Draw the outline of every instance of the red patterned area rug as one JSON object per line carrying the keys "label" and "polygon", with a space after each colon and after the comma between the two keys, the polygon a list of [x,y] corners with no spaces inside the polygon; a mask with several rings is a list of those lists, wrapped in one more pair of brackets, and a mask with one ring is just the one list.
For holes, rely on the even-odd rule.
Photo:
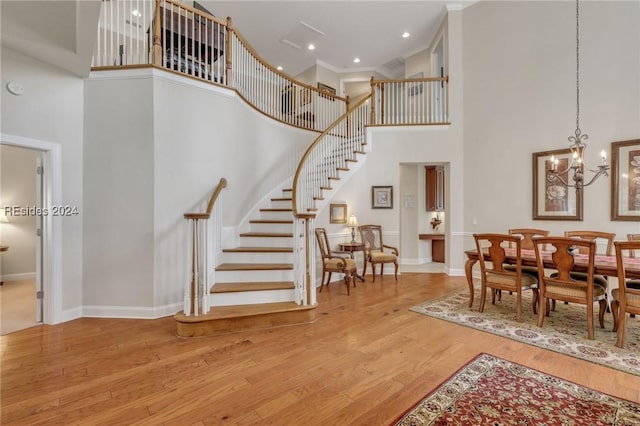
{"label": "red patterned area rug", "polygon": [[480,354],[404,414],[394,424],[403,426],[436,425],[574,425],[596,426],[601,425],[640,425],[640,404],[620,399],[540,372],[531,368],[486,354]]}
{"label": "red patterned area rug", "polygon": [[531,292],[523,293],[522,322],[518,323],[516,319],[515,295],[503,292],[502,300],[493,305],[488,294],[484,312],[478,312],[480,288],[477,288],[473,308],[468,307],[468,290],[459,291],[412,307],[412,311],[452,322],[543,348],[551,350],[636,375],[640,375],[640,317],[627,318],[627,330],[623,349],[615,346],[616,334],[612,331],[613,321],[611,312],[605,315],[605,328],[601,329],[598,324],[597,316],[598,306],[593,307],[596,312],[595,340],[587,340],[586,306],[585,305],[557,303],[556,310],[551,312],[550,316],[545,318],[542,329],[537,326],[537,315],[533,314]]}

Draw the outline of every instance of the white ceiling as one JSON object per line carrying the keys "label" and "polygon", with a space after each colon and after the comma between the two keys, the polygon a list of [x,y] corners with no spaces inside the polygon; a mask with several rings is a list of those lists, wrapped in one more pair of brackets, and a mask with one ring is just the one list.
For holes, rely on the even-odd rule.
{"label": "white ceiling", "polygon": [[[404,77],[404,58],[428,47],[445,17],[447,5],[465,6],[474,2],[467,0],[453,3],[437,0],[391,1],[360,1],[356,0],[330,1],[230,1],[200,0],[200,4],[218,17],[231,17],[234,26],[265,61],[274,66],[283,65],[285,73],[294,76],[319,63],[337,72],[354,71],[377,71],[389,77]],[[2,44],[82,76],[88,75],[91,64],[91,55],[95,38],[101,0],[0,0],[1,30]],[[307,42],[313,42],[317,48],[312,51],[306,49]],[[400,37],[405,30],[412,34],[408,39]],[[352,61],[356,56],[362,60],[358,65]],[[301,50],[291,45],[299,45]]]}
{"label": "white ceiling", "polygon": [[[446,14],[446,6],[452,2],[432,0],[410,1],[235,1],[197,0],[217,17],[231,17],[234,26],[264,60],[275,66],[281,65],[286,73],[295,76],[319,62],[336,71],[366,71],[377,70],[390,77],[404,77],[403,67],[396,68],[392,65],[404,64],[404,58],[429,46]],[[306,45],[312,41],[316,47],[314,51],[307,50]],[[283,38],[301,47],[297,48],[282,42]],[[401,38],[405,30],[412,35],[408,38]],[[357,56],[362,61],[356,64],[352,61]],[[456,3],[461,6],[472,2],[466,1]],[[392,67],[384,67],[385,63]]]}

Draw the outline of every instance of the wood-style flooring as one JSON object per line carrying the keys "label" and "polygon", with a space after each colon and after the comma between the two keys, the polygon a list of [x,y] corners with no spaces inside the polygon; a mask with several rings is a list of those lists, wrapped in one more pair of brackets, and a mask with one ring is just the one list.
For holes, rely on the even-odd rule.
{"label": "wood-style flooring", "polygon": [[44,425],[235,425],[258,424],[287,425],[387,425],[480,352],[490,353],[625,399],[640,402],[640,378],[601,366],[412,312],[408,308],[424,301],[467,287],[463,277],[449,277],[443,274],[419,274],[403,273],[396,282],[391,274],[372,282],[369,275],[347,296],[344,284],[336,282],[319,294],[316,323],[211,337],[184,339],[175,337],[176,325],[172,317],[155,320],[81,319],[54,326],[40,326],[1,337],[1,425]]}

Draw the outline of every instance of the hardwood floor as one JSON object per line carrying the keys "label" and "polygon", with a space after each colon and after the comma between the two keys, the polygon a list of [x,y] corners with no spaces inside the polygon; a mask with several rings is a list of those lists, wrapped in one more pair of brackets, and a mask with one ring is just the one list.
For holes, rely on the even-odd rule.
{"label": "hardwood floor", "polygon": [[176,325],[172,317],[155,320],[81,319],[54,326],[40,326],[1,337],[1,421],[2,425],[19,424],[207,425],[214,424],[386,425],[480,352],[496,355],[622,398],[640,402],[640,377],[627,374],[556,353],[411,312],[409,308],[423,301],[466,287],[464,277],[451,277],[441,274],[419,274],[403,273],[396,282],[392,276],[377,277],[374,284],[369,276],[347,295],[343,284],[336,282],[320,294],[316,323],[211,337],[184,339],[175,337]]}

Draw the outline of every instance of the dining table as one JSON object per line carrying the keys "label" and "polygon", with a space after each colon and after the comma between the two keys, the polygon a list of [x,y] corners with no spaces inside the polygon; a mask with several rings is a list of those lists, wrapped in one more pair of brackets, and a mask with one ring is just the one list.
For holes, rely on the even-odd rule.
{"label": "dining table", "polygon": [[[602,275],[616,278],[618,274],[616,256],[595,255],[594,264],[594,274]],[[476,249],[464,251],[467,258],[465,265],[465,273],[469,289],[469,307],[472,307],[474,299],[474,289],[472,271],[473,267],[479,260],[479,255]],[[640,257],[633,258],[629,257],[623,259],[626,277],[636,279],[640,278]],[[573,270],[577,272],[586,272],[588,268],[588,255],[584,254],[574,254],[575,261]],[[521,261],[523,266],[537,266],[535,250],[531,250],[521,249]],[[515,248],[505,248],[505,263],[514,265],[517,261],[517,253]],[[553,251],[541,251],[541,257],[545,268],[554,269],[554,265],[551,258]],[[488,253],[483,251],[484,259],[490,261]]]}

